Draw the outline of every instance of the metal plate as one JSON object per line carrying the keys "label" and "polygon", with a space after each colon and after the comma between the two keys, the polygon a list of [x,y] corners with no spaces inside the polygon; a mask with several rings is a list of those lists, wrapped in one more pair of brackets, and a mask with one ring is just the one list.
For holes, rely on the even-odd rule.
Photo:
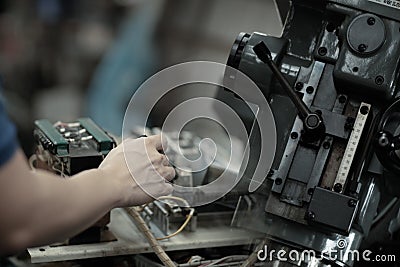
{"label": "metal plate", "polygon": [[[117,241],[94,244],[52,247],[48,246],[28,249],[32,263],[39,263],[91,258],[113,256],[147,253],[152,252],[150,245],[136,227],[125,212],[121,209],[114,209],[111,213],[111,222],[109,226],[110,229],[118,239]],[[161,242],[166,251],[185,250],[199,248],[231,246],[250,244],[254,241],[264,237],[265,235],[254,231],[230,227],[230,221],[220,221],[216,220],[211,224],[206,221],[199,221],[197,232],[191,232],[185,231],[171,239]]]}
{"label": "metal plate", "polygon": [[400,1],[394,0],[369,0],[367,1],[376,3],[393,8],[398,9],[400,10]]}

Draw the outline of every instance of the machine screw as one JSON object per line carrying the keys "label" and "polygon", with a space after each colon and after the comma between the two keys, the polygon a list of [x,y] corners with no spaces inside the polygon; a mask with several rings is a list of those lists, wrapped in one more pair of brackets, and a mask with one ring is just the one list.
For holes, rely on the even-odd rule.
{"label": "machine screw", "polygon": [[308,86],[306,89],[306,91],[308,94],[312,94],[314,92],[314,88],[312,86]]}
{"label": "machine screw", "polygon": [[297,139],[298,137],[298,133],[296,132],[292,132],[291,135],[292,140],[293,139]]}
{"label": "machine screw", "polygon": [[326,47],[320,47],[318,50],[318,54],[321,56],[325,56],[327,53],[328,52]]}
{"label": "machine screw", "polygon": [[358,51],[361,52],[365,52],[367,49],[367,45],[365,44],[360,44],[358,47]]}
{"label": "machine screw", "polygon": [[307,192],[309,196],[310,195],[313,195],[314,191],[314,188],[309,188]]}
{"label": "machine screw", "polygon": [[339,103],[344,104],[346,101],[347,100],[346,96],[342,95],[340,95],[338,101],[339,99]]}
{"label": "machine screw", "polygon": [[315,213],[311,211],[307,211],[307,212],[305,216],[306,219],[309,220],[315,220]]}
{"label": "machine screw", "polygon": [[382,85],[384,81],[384,80],[383,76],[380,75],[375,78],[375,83],[378,85]]}
{"label": "machine screw", "polygon": [[280,178],[276,178],[275,181],[276,186],[277,185],[281,185],[282,183],[282,179]]}
{"label": "machine screw", "polygon": [[295,89],[298,91],[302,90],[304,86],[304,83],[300,82],[297,82],[295,86]]}
{"label": "machine screw", "polygon": [[323,144],[323,148],[325,149],[329,149],[330,147],[330,143],[327,141],[326,140]]}
{"label": "machine screw", "polygon": [[364,115],[366,115],[369,111],[369,110],[368,106],[362,106],[360,110],[360,113]]}
{"label": "machine screw", "polygon": [[389,140],[386,133],[380,133],[380,135],[378,139],[378,142],[381,147],[387,147],[385,146],[389,145]]}
{"label": "machine screw", "polygon": [[338,183],[337,182],[334,186],[334,191],[338,193],[340,193],[342,190],[342,184]]}
{"label": "machine screw", "polygon": [[372,26],[373,25],[375,24],[375,18],[371,17],[369,17],[367,21],[368,25]]}
{"label": "machine screw", "polygon": [[348,206],[351,207],[355,207],[357,203],[354,199],[350,199],[348,202]]}

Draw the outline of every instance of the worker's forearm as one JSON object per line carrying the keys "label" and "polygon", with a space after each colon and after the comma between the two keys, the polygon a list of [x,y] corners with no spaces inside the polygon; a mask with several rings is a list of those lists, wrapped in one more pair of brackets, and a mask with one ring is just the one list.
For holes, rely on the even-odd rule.
{"label": "worker's forearm", "polygon": [[[38,171],[34,173],[30,171],[24,155],[19,150],[8,163],[0,168],[0,194],[2,201],[0,201],[0,254],[36,245],[45,244],[64,239],[78,233],[94,223],[113,207],[142,205],[149,202],[158,197],[170,194],[173,188],[166,180],[171,180],[175,175],[174,169],[166,164],[167,158],[158,152],[162,148],[161,135],[137,139],[128,139],[111,151],[97,169],[86,171],[69,178],[63,178],[44,171]],[[132,164],[129,169],[126,162],[127,157]],[[135,173],[135,180],[132,175],[131,170]]]}
{"label": "worker's forearm", "polygon": [[33,211],[31,215],[32,221],[28,230],[36,244],[44,244],[52,241],[64,239],[80,232],[94,223],[117,204],[112,186],[111,177],[104,177],[100,170],[95,169],[83,172],[73,177],[65,179],[60,178],[48,173],[36,172],[33,176],[42,187],[40,194],[37,200],[37,207],[32,207]]}
{"label": "worker's forearm", "polygon": [[[0,235],[4,240],[0,244],[0,252],[11,252],[29,246],[44,244],[60,240],[78,233],[92,224],[117,204],[111,177],[105,177],[100,170],[90,170],[66,179],[44,171],[30,172],[22,152],[17,152],[9,166],[2,170],[2,177],[9,177],[0,181],[0,186],[4,186],[9,189],[2,191],[4,199],[12,199],[12,203],[0,203],[0,216],[2,223],[0,227]],[[20,173],[15,173],[16,169]]]}

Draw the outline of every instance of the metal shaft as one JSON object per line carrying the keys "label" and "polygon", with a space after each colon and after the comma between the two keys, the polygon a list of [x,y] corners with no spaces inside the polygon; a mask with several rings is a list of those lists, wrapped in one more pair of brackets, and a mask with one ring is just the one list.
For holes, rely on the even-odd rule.
{"label": "metal shaft", "polygon": [[278,67],[272,58],[271,52],[263,41],[260,42],[252,48],[260,60],[269,65],[271,70],[282,86],[296,107],[299,113],[300,118],[303,120],[312,113],[292,88],[287,80],[280,71]]}

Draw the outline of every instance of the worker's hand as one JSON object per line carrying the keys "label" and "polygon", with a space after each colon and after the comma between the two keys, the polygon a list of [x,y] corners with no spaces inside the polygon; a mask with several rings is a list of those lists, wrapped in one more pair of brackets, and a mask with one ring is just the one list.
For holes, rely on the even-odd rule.
{"label": "worker's hand", "polygon": [[161,135],[153,136],[135,139],[127,139],[111,151],[100,165],[99,169],[108,179],[112,179],[113,183],[116,187],[114,188],[115,192],[119,197],[117,204],[118,207],[140,205],[149,202],[161,196],[168,195],[173,191],[172,186],[168,181],[172,180],[175,175],[175,171],[169,164],[166,156],[160,153],[162,149]]}

